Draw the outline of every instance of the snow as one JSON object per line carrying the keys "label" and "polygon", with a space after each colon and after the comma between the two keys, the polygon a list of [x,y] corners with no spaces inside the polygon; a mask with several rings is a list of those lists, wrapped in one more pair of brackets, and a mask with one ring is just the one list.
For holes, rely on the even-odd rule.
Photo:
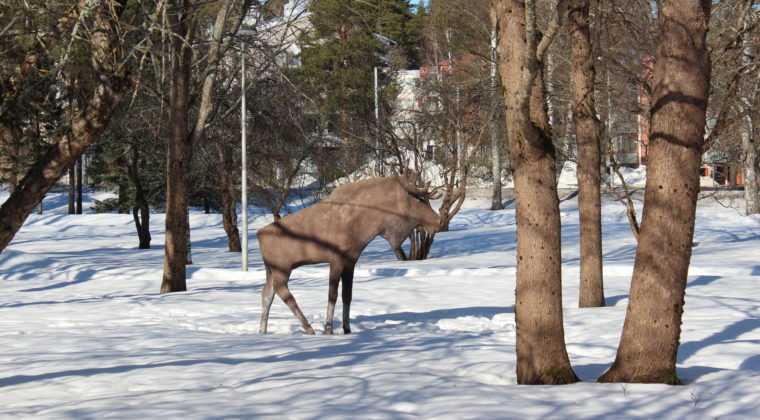
{"label": "snow", "polygon": [[[678,373],[685,386],[593,383],[613,360],[624,320],[635,248],[622,205],[612,200],[603,205],[606,308],[578,309],[578,205],[574,199],[562,200],[565,327],[567,347],[574,369],[585,382],[563,386],[516,386],[514,313],[515,239],[514,209],[487,211],[491,200],[470,200],[452,222],[451,232],[438,234],[429,261],[399,262],[382,239],[372,242],[357,265],[352,312],[352,334],[322,335],[327,293],[327,266],[306,266],[295,271],[289,285],[318,334],[307,337],[285,305],[276,297],[270,317],[270,334],[258,335],[259,295],[264,276],[255,239],[251,237],[251,271],[240,271],[239,255],[228,253],[220,216],[191,213],[194,264],[188,268],[188,293],[159,294],[163,253],[163,214],[152,215],[153,249],[139,250],[131,216],[114,214],[65,215],[65,193],[49,193],[45,215],[32,214],[0,259],[0,418],[211,418],[366,419],[617,418],[666,419],[701,418],[754,419],[760,415],[760,265],[760,218],[741,215],[742,201],[727,209],[711,198],[700,201],[678,360]],[[271,217],[254,217],[251,228],[262,227]],[[341,331],[339,301],[335,326]]]}
{"label": "snow", "polygon": [[[620,167],[619,170],[625,181],[626,185],[632,188],[644,188],[646,181],[646,166],[641,166],[637,168]],[[566,161],[561,170],[557,180],[559,188],[577,188],[577,163],[570,161]],[[621,185],[619,177],[615,174],[612,180],[612,185],[618,187]],[[605,183],[610,183],[610,174],[603,174],[602,177]]]}

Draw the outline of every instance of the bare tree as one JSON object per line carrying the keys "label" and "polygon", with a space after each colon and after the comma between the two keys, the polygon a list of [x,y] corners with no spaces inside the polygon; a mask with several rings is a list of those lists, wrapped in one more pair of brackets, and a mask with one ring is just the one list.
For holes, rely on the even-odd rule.
{"label": "bare tree", "polygon": [[173,12],[168,14],[171,52],[170,90],[169,97],[169,127],[170,133],[167,145],[166,179],[167,183],[166,198],[166,228],[164,266],[161,293],[182,291],[186,291],[186,258],[188,251],[189,224],[188,209],[188,190],[187,175],[190,171],[192,155],[192,139],[189,134],[189,121],[193,35],[195,28],[195,7],[192,1],[184,2],[176,0],[172,2]]}
{"label": "bare tree", "polygon": [[[84,104],[66,126],[61,127],[53,145],[34,164],[9,198],[0,208],[0,252],[6,247],[31,212],[34,206],[41,202],[43,196],[66,172],[75,160],[79,158],[105,128],[117,105],[130,85],[127,70],[122,61],[125,49],[121,43],[125,36],[119,20],[127,0],[102,2],[93,5],[88,2],[80,2],[73,12],[66,17],[82,23],[91,19],[91,24],[71,25],[69,31],[81,30],[80,34],[68,34],[72,42],[74,36],[84,36],[90,49],[91,69],[94,75],[94,82],[86,97]],[[37,60],[30,61],[28,55],[20,67],[19,80],[23,79],[23,74],[32,72]],[[20,85],[18,91],[23,89]]]}
{"label": "bare tree", "polygon": [[[186,265],[189,259],[190,239],[188,204],[188,187],[187,176],[191,164],[193,147],[202,137],[215,110],[213,93],[218,82],[218,70],[222,59],[230,49],[233,37],[228,35],[236,34],[250,4],[244,0],[242,8],[238,1],[228,0],[219,4],[213,23],[205,57],[200,63],[194,62],[193,48],[199,28],[198,8],[204,4],[198,2],[171,0],[172,8],[166,10],[168,23],[170,70],[168,107],[170,135],[167,144],[167,176],[166,237],[163,278],[161,288],[162,293],[186,290]],[[197,103],[196,113],[191,117],[190,108]],[[192,69],[201,69],[197,74]]]}
{"label": "bare tree", "polygon": [[500,33],[498,52],[500,57],[499,69],[503,87],[512,171],[514,177],[517,206],[517,272],[515,302],[517,367],[517,379],[519,384],[561,384],[574,382],[578,380],[571,366],[565,345],[562,310],[560,216],[555,177],[555,154],[545,107],[541,67],[545,52],[559,26],[567,2],[559,1],[557,16],[546,29],[544,37],[538,38],[534,1],[500,0],[493,2],[493,16],[497,20]]}
{"label": "bare tree", "polygon": [[571,42],[573,93],[573,123],[575,130],[578,153],[577,176],[579,193],[578,197],[580,218],[580,284],[579,307],[598,307],[605,306],[602,270],[601,186],[601,153],[600,149],[601,125],[597,118],[594,97],[595,61],[592,51],[591,38],[589,26],[589,0],[570,0],[569,5],[568,26]]}
{"label": "bare tree", "polygon": [[501,113],[496,114],[499,110],[503,109],[499,94],[500,84],[498,77],[498,56],[497,52],[498,38],[498,32],[496,27],[493,27],[491,32],[491,57],[490,70],[491,104],[492,112],[497,115],[492,119],[490,126],[492,194],[491,210],[500,210],[504,208],[502,201],[502,161],[501,152],[503,140],[501,134],[504,131],[499,123],[503,121],[501,117]]}
{"label": "bare tree", "polygon": [[710,77],[710,62],[705,40],[712,3],[707,0],[670,0],[659,2],[659,34],[654,72],[652,119],[650,131],[650,150],[643,219],[632,280],[629,304],[616,359],[612,366],[599,380],[605,382],[680,383],[675,367],[680,334],[687,274],[692,247],[696,205],[699,188],[699,168],[704,137]]}

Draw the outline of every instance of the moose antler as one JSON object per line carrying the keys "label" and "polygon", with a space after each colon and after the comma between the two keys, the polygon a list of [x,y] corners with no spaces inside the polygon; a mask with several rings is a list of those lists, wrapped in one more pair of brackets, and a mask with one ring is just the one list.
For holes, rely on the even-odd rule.
{"label": "moose antler", "polygon": [[431,181],[423,184],[424,185],[419,185],[419,172],[410,170],[407,165],[395,165],[398,169],[399,174],[398,178],[401,185],[404,189],[412,195],[422,200],[434,200],[441,197],[442,193],[436,188],[430,190]]}

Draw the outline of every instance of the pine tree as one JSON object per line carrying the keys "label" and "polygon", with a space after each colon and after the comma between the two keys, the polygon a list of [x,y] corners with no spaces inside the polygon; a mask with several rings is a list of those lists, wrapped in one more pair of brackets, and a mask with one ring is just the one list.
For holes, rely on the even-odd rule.
{"label": "pine tree", "polygon": [[421,12],[414,16],[408,0],[383,0],[375,2],[367,2],[352,0],[320,0],[312,3],[310,21],[314,29],[304,33],[300,39],[301,51],[300,56],[301,66],[293,71],[306,92],[317,104],[323,124],[332,132],[345,139],[367,133],[369,122],[373,121],[374,101],[373,67],[387,68],[390,64],[388,59],[392,49],[397,49],[406,62],[403,67],[417,66],[421,23]]}
{"label": "pine tree", "polygon": [[321,116],[334,132],[345,138],[355,134],[352,120],[357,118],[361,120],[369,118],[372,111],[373,67],[382,65],[381,57],[385,51],[381,43],[373,34],[374,8],[363,2],[357,2],[350,0],[321,0],[312,4],[310,19],[314,29],[304,33],[300,40],[302,48],[300,56],[301,66],[295,70],[298,79],[303,85],[309,96],[317,102]]}
{"label": "pine tree", "polygon": [[418,68],[420,35],[424,13],[424,7],[418,6],[415,14],[412,13],[409,0],[379,0],[376,5],[376,12],[374,31],[378,34],[397,42],[397,47],[401,52],[406,61],[405,67]]}

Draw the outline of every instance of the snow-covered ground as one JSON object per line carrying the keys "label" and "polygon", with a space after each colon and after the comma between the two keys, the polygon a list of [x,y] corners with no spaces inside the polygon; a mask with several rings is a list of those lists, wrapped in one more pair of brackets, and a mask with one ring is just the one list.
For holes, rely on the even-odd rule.
{"label": "snow-covered ground", "polygon": [[[306,337],[295,318],[278,298],[273,305],[268,335],[258,335],[259,295],[264,277],[256,243],[252,236],[251,272],[241,273],[238,254],[228,253],[219,215],[191,214],[194,259],[186,293],[158,294],[162,274],[163,214],[152,216],[153,250],[138,250],[133,223],[129,215],[103,214],[66,215],[63,194],[49,194],[44,215],[32,215],[0,258],[0,418],[236,418],[349,419],[640,418],[655,419],[760,418],[760,220],[709,199],[700,201],[677,369],[685,386],[593,383],[613,361],[624,318],[635,247],[621,204],[611,201],[603,204],[606,308],[578,309],[578,221],[576,200],[562,201],[566,343],[573,366],[584,382],[565,386],[517,386],[515,378],[514,284],[515,280],[515,209],[489,212],[490,200],[472,201],[453,221],[451,232],[438,234],[429,261],[399,263],[382,239],[371,243],[356,268],[351,335],[322,335],[327,291],[326,266],[303,267],[294,272],[290,287],[319,334]],[[269,219],[257,216],[251,227],[262,227]]]}

